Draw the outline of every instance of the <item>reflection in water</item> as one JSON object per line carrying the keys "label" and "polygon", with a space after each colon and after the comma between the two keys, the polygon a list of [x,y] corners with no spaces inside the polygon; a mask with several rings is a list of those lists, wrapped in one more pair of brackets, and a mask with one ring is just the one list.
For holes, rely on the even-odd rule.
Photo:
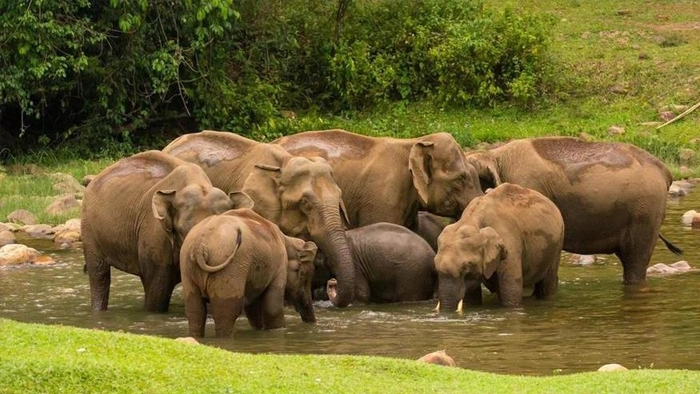
{"label": "reflection in water", "polygon": [[[631,368],[696,368],[700,363],[700,322],[697,291],[700,287],[700,273],[696,272],[661,278],[649,278],[648,287],[631,291],[621,285],[621,268],[615,256],[604,256],[598,263],[588,266],[576,266],[563,262],[560,272],[560,291],[552,300],[541,301],[528,299],[520,309],[500,309],[494,296],[485,296],[485,306],[457,315],[438,315],[433,310],[434,302],[360,306],[337,310],[326,303],[317,303],[317,324],[304,324],[291,308],[287,312],[287,329],[264,332],[252,330],[243,317],[237,321],[234,339],[204,338],[203,343],[240,352],[361,354],[415,359],[432,351],[445,349],[460,367],[491,372],[550,375],[559,368],[564,373],[596,370],[602,364],[616,362]],[[32,240],[26,242],[52,256],[59,264],[47,267],[0,268],[0,316],[20,321],[67,325],[169,337],[187,336],[187,325],[180,289],[176,288],[168,314],[148,314],[143,309],[143,290],[137,277],[113,270],[109,311],[93,313],[90,309],[88,279],[82,271],[82,249],[60,250],[49,241]],[[669,202],[666,222],[662,230],[665,236],[686,251],[683,258],[693,266],[700,267],[700,231],[681,227],[680,218],[686,210],[700,208],[700,192],[696,192],[682,200]],[[659,242],[651,263],[672,263],[679,260]],[[207,335],[213,335],[213,322],[207,326]]]}

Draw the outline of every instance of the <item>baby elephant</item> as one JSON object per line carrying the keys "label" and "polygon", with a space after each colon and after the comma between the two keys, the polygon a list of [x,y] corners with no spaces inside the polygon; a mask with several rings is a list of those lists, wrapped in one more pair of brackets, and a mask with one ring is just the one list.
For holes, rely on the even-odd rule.
{"label": "baby elephant", "polygon": [[[425,240],[405,227],[389,223],[377,223],[346,231],[347,237],[355,267],[356,284],[354,301],[364,303],[370,302],[383,303],[428,300],[433,298],[437,278],[434,269],[434,251]],[[327,292],[330,300],[334,303],[336,282],[332,278],[328,283]]]}
{"label": "baby elephant", "polygon": [[284,301],[293,304],[305,322],[316,322],[311,295],[311,284],[314,268],[313,263],[317,249],[315,243],[285,236],[276,225],[249,209],[236,209],[204,219],[190,231],[181,248],[180,263],[186,315],[188,320],[190,337],[204,337],[208,301],[215,324],[216,337],[231,337],[236,318],[244,311],[252,327],[259,329],[272,329],[284,327]]}
{"label": "baby elephant", "polygon": [[564,234],[563,219],[557,207],[548,199],[538,192],[511,183],[503,183],[482,197],[474,199],[466,208],[459,221],[446,227],[438,238],[438,252],[435,259],[435,267],[438,273],[438,310],[455,311],[463,299],[481,302],[481,282],[492,292],[497,292],[502,306],[517,306],[522,302],[523,287],[534,287],[534,295],[538,298],[544,298],[555,293],[558,285],[558,269]]}

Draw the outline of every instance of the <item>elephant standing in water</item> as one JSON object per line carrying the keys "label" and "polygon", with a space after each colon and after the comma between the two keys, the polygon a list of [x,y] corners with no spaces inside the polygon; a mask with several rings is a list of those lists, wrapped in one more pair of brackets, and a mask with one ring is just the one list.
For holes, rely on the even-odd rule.
{"label": "elephant standing in water", "polygon": [[[378,223],[346,231],[346,233],[351,249],[356,272],[355,302],[366,302],[384,303],[429,300],[433,298],[437,280],[434,264],[435,253],[428,243],[418,235],[405,227],[389,223]],[[328,283],[328,294],[330,301],[334,303],[336,282],[332,278]]]}
{"label": "elephant standing in water", "polygon": [[449,133],[436,133],[413,139],[403,139],[368,137],[341,130],[322,131],[310,131],[284,137],[274,141],[293,155],[308,157],[321,156],[333,167],[333,176],[343,192],[343,198],[346,205],[351,228],[382,222],[394,223],[412,229],[416,228],[418,210],[425,210],[437,215],[458,218],[471,199],[483,195],[476,170],[464,160],[462,149]]}
{"label": "elephant standing in water", "polygon": [[341,190],[333,179],[331,166],[321,158],[295,157],[277,145],[257,142],[228,132],[204,131],[180,136],[162,150],[166,153],[200,165],[216,187],[226,191],[242,190],[254,200],[254,211],[274,223],[287,235],[313,241],[328,259],[329,268],[339,281],[337,306],[346,307],[354,297],[353,292],[355,287],[354,270],[345,234],[345,214]]}
{"label": "elephant standing in water", "polygon": [[650,154],[630,144],[606,142],[585,142],[571,137],[545,137],[513,141],[492,150],[466,153],[466,159],[476,167],[486,189],[504,182],[515,183],[540,192],[554,202],[561,212],[566,225],[563,249],[578,254],[615,253],[622,263],[624,284],[642,284],[646,278],[646,270],[657,240],[659,236],[671,251],[678,254],[682,252],[663,238],[659,231],[665,215],[667,192],[672,182],[672,175],[664,164]]}
{"label": "elephant standing in water", "polygon": [[555,293],[558,285],[558,268],[564,237],[564,223],[558,208],[548,199],[538,192],[513,184],[503,183],[482,197],[473,200],[456,223],[446,226],[438,238],[438,250],[435,260],[435,267],[438,273],[438,287],[439,309],[450,311],[456,310],[462,299],[470,303],[481,303],[481,286],[482,280],[488,289],[497,293],[501,304],[505,306],[517,306],[522,302],[523,288],[533,286],[536,298],[545,298]]}
{"label": "elephant standing in water", "polygon": [[204,337],[208,302],[215,325],[216,337],[231,337],[237,317],[244,311],[251,326],[257,329],[272,329],[284,327],[284,300],[294,305],[304,322],[316,322],[311,295],[311,281],[313,276],[316,245],[312,242],[285,236],[276,225],[249,209],[238,209],[206,218],[192,229],[183,243],[180,258],[183,291],[190,336]]}
{"label": "elephant standing in water", "polygon": [[85,268],[89,276],[91,295],[91,307],[95,310],[107,310],[111,278],[110,271],[111,267],[139,276],[144,287],[146,311],[163,312],[168,310],[170,299],[175,285],[180,282],[179,257],[180,246],[189,230],[200,221],[210,215],[221,213],[233,208],[250,206],[251,200],[242,193],[227,194],[212,185],[204,171],[199,167],[158,151],[147,151],[120,160],[105,169],[90,182],[84,194],[81,221]]}

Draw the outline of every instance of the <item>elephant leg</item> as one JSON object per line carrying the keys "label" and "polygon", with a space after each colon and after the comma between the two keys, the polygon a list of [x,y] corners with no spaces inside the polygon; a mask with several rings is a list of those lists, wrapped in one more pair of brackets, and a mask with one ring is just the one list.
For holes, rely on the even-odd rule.
{"label": "elephant leg", "polygon": [[646,277],[646,271],[656,243],[658,235],[658,228],[652,228],[652,226],[647,226],[650,228],[632,229],[628,230],[628,234],[615,253],[620,260],[623,267],[623,281],[625,285],[633,285],[645,283]]}
{"label": "elephant leg", "polygon": [[180,281],[174,277],[173,272],[167,267],[159,267],[151,270],[141,278],[145,294],[145,309],[149,312],[163,313],[168,311],[171,298],[175,285]]}
{"label": "elephant leg", "polygon": [[540,281],[535,284],[534,289],[534,296],[539,299],[544,299],[556,293],[558,286],[558,261],[556,265],[551,265],[546,272],[544,278]]}
{"label": "elephant leg", "polygon": [[188,320],[189,335],[193,337],[204,337],[207,313],[206,302],[204,298],[201,295],[194,291],[190,290],[191,291],[185,291],[184,299],[185,303],[185,314]]}
{"label": "elephant leg", "polygon": [[483,304],[482,290],[480,281],[468,279],[465,279],[465,291],[463,299],[463,305],[478,306]]}
{"label": "elephant leg", "polygon": [[261,310],[262,312],[263,328],[267,330],[281,328],[285,327],[284,312],[284,285],[280,286],[273,286],[267,289],[262,298],[262,306]]}
{"label": "elephant leg", "polygon": [[102,258],[97,256],[97,253],[92,251],[92,248],[85,245],[85,269],[89,277],[89,281],[91,298],[91,310],[106,310],[108,306],[111,278],[111,274],[110,265]]}
{"label": "elephant leg", "polygon": [[360,272],[356,271],[356,277],[355,302],[360,303],[366,303],[370,302],[371,298],[371,293],[369,283]]}
{"label": "elephant leg", "polygon": [[250,304],[244,307],[245,313],[250,325],[255,329],[260,330],[264,330],[264,323],[262,310],[263,306],[262,298],[258,298]]}
{"label": "elephant leg", "polygon": [[[508,307],[519,306],[522,301],[523,288],[522,271],[519,264],[513,264],[505,263],[510,267],[515,267],[514,269],[506,270],[497,273],[498,277],[498,295],[501,305]],[[516,259],[520,260],[519,255]]]}
{"label": "elephant leg", "polygon": [[242,297],[237,297],[233,298],[216,298],[210,300],[210,310],[215,323],[215,335],[219,338],[227,338],[232,336],[235,323],[236,320],[242,311],[244,300]]}

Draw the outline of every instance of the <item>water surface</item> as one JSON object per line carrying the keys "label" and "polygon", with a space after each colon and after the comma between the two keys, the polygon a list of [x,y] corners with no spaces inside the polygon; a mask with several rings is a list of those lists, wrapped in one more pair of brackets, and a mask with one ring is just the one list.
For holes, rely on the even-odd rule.
{"label": "water surface", "polygon": [[[598,263],[588,266],[575,266],[565,259],[560,269],[560,289],[555,297],[548,301],[526,300],[522,308],[514,309],[499,308],[496,297],[487,296],[483,307],[469,310],[461,315],[437,315],[432,302],[385,305],[358,305],[343,309],[329,307],[326,303],[317,303],[318,322],[314,325],[303,323],[291,308],[287,312],[287,329],[272,331],[254,331],[243,317],[237,321],[233,339],[204,338],[203,343],[239,352],[266,353],[359,354],[414,359],[432,351],[445,349],[460,367],[483,371],[514,374],[545,375],[591,371],[606,363],[617,362],[630,368],[697,369],[700,364],[700,272],[664,277],[649,277],[647,290],[626,292],[621,284],[621,266],[615,256],[599,256]],[[50,241],[20,239],[25,243],[50,255],[60,263],[52,266],[0,269],[0,316],[18,321],[65,325],[170,337],[187,336],[187,326],[180,286],[176,288],[168,314],[149,314],[143,311],[143,290],[137,277],[113,270],[109,311],[93,313],[90,309],[88,277],[82,272],[83,260],[81,248],[61,250]],[[680,217],[689,209],[700,209],[700,192],[696,191],[683,199],[670,201],[662,233],[686,251],[683,259],[700,268],[700,231],[682,227]],[[681,259],[670,253],[659,241],[651,263],[672,263]],[[207,335],[213,335],[213,321],[207,325]]]}

